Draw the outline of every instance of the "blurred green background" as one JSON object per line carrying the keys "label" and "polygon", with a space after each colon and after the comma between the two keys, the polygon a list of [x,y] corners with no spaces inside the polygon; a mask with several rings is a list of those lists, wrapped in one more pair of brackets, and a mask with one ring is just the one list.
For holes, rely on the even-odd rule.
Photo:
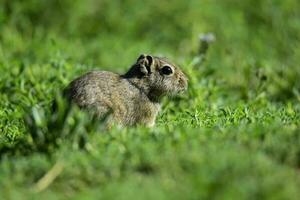
{"label": "blurred green background", "polygon": [[[136,197],[145,199],[298,199],[300,183],[300,138],[299,134],[300,68],[300,2],[296,0],[193,0],[183,1],[85,0],[0,0],[0,7],[0,195],[2,199],[38,198],[42,196],[48,199],[67,198],[88,199],[93,198],[114,199],[129,199]],[[63,109],[57,119],[51,117],[48,111],[56,93],[66,86],[73,78],[92,69],[100,69],[124,73],[141,53],[146,53],[165,56],[179,65],[190,78],[189,89],[186,94],[172,101],[164,99],[164,108],[157,121],[157,126],[151,130],[141,127],[112,130],[103,134],[83,114],[77,111],[68,116]],[[200,65],[195,64],[199,42],[199,34],[213,32],[217,40],[210,46],[205,62]],[[60,160],[64,160],[64,169],[55,180],[39,193],[33,192],[37,182]],[[84,148],[79,147],[83,139]]]}

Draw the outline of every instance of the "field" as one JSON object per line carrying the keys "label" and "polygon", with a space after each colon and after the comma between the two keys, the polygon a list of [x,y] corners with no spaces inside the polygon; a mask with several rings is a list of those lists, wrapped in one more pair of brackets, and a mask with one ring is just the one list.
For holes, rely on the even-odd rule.
{"label": "field", "polygon": [[[154,1],[88,0],[26,0],[1,0],[0,5],[0,199],[194,199],[299,199],[300,193],[300,41],[300,2],[296,0],[226,0]],[[98,120],[91,120],[89,116],[76,108],[72,108],[61,100],[60,91],[74,78],[92,69],[110,70],[119,73],[125,73],[141,53],[165,56],[179,65],[189,78],[189,90],[178,97],[163,99],[163,108],[154,128],[136,127],[126,128],[114,127],[108,132]],[[198,62],[199,34],[213,32],[217,40],[209,46],[204,62]],[[59,111],[53,115],[51,108],[53,101],[59,102]]]}

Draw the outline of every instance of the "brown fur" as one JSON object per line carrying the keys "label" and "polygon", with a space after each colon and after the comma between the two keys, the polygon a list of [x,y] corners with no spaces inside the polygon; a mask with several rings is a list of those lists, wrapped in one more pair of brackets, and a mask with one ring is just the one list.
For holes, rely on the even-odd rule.
{"label": "brown fur", "polygon": [[[187,89],[187,79],[183,72],[180,69],[163,58],[155,57],[148,55],[141,55],[135,63],[126,74],[122,75],[105,71],[94,71],[87,73],[71,82],[66,90],[69,98],[80,107],[91,110],[100,118],[111,112],[110,124],[115,123],[125,126],[129,126],[137,124],[142,124],[148,126],[153,126],[157,115],[160,109],[160,99],[164,96],[178,93]],[[167,65],[172,69],[173,73],[169,75],[162,74],[162,68]]]}

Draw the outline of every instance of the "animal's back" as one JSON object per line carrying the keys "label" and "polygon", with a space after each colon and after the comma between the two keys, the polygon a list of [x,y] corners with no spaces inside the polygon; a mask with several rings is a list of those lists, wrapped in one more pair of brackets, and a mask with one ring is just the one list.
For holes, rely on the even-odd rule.
{"label": "animal's back", "polygon": [[66,89],[66,93],[69,100],[77,104],[79,107],[95,109],[96,113],[104,114],[109,111],[110,104],[111,100],[111,93],[114,89],[112,88],[117,87],[120,80],[120,76],[114,73],[106,71],[93,71],[88,73],[72,81]]}

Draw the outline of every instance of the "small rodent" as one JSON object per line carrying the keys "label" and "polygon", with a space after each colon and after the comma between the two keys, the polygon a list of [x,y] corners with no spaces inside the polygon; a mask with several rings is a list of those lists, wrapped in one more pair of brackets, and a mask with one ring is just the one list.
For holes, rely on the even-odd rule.
{"label": "small rodent", "polygon": [[138,124],[149,126],[153,126],[157,115],[160,109],[160,101],[163,96],[176,94],[186,90],[188,85],[186,75],[177,67],[164,58],[142,54],[132,66],[126,74],[120,75],[112,72],[104,71],[91,71],[76,79],[71,82],[65,91],[69,99],[81,108],[92,110],[96,116],[100,118],[109,114],[109,124],[115,123],[124,126],[130,126]]}

